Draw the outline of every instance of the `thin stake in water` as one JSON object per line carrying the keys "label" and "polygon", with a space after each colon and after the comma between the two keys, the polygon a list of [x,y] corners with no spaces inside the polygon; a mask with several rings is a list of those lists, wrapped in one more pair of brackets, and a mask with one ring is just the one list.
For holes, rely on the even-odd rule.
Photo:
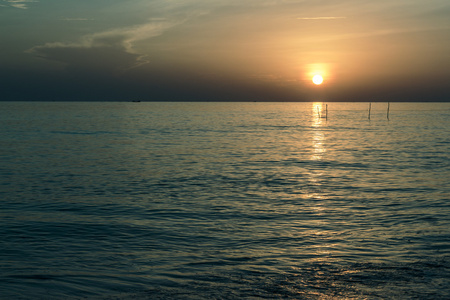
{"label": "thin stake in water", "polygon": [[387,111],[387,120],[389,120],[389,114],[390,106],[390,102],[388,102]]}
{"label": "thin stake in water", "polygon": [[368,117],[369,121],[370,120],[371,114],[371,103],[369,103]]}
{"label": "thin stake in water", "polygon": [[[322,114],[321,116],[321,111],[318,105],[317,107],[315,108],[317,108],[317,112],[318,118],[325,118],[327,121],[328,115],[328,106],[326,103],[325,110],[325,116]],[[323,103],[322,106],[323,108]]]}

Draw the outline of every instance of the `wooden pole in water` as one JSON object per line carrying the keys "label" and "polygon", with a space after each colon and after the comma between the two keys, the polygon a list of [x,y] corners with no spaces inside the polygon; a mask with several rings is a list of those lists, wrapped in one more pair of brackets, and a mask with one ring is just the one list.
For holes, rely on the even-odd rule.
{"label": "wooden pole in water", "polygon": [[390,102],[388,102],[387,111],[387,120],[389,120],[389,114],[390,106]]}
{"label": "wooden pole in water", "polygon": [[317,109],[318,118],[320,118],[320,113],[319,106],[316,107]]}
{"label": "wooden pole in water", "polygon": [[369,103],[369,109],[368,114],[368,118],[370,121],[371,111],[371,103]]}
{"label": "wooden pole in water", "polygon": [[328,104],[326,104],[326,117],[325,117],[327,121],[328,117]]}

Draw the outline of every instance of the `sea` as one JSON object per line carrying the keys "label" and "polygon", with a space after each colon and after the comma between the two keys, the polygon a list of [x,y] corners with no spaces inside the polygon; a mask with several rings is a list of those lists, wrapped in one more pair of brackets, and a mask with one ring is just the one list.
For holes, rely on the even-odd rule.
{"label": "sea", "polygon": [[450,299],[450,103],[360,103],[179,102],[0,102],[0,299],[379,299]]}

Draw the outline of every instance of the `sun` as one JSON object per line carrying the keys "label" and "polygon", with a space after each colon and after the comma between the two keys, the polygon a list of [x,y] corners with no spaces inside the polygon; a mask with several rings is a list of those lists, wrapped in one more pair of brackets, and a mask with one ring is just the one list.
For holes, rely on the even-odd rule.
{"label": "sun", "polygon": [[312,79],[313,83],[317,85],[319,85],[323,83],[323,78],[322,76],[317,74],[318,75],[314,75]]}

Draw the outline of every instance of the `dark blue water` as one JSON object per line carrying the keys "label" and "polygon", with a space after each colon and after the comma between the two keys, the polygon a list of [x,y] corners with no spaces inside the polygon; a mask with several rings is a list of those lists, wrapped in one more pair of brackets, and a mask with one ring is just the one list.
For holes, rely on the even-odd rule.
{"label": "dark blue water", "polygon": [[4,103],[0,104],[0,251],[0,299],[369,299],[409,298],[416,299],[450,299],[450,171],[450,103],[391,103],[389,121],[386,117],[387,103],[373,103],[369,121],[367,103],[328,103],[328,119],[321,103]]}

